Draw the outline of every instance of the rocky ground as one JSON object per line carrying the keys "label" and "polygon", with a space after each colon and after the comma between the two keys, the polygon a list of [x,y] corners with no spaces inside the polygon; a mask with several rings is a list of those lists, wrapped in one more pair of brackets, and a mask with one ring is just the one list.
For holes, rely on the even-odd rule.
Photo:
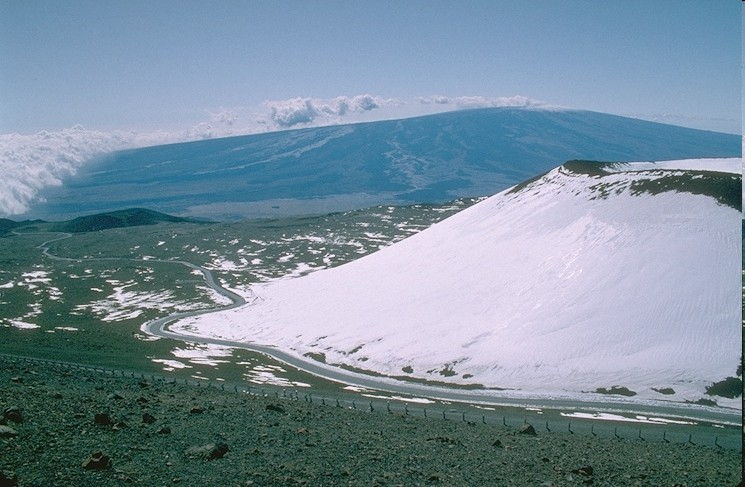
{"label": "rocky ground", "polygon": [[218,389],[132,378],[112,377],[91,371],[72,371],[48,365],[0,361],[0,487],[11,486],[222,486],[397,486],[580,486],[735,486],[741,481],[741,453],[712,447],[541,432],[536,434],[509,427],[347,409],[292,400],[224,392]]}

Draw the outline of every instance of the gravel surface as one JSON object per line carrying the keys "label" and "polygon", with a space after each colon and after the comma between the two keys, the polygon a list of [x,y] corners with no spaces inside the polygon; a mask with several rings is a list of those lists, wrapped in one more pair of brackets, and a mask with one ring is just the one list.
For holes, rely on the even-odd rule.
{"label": "gravel surface", "polygon": [[735,486],[741,481],[741,453],[712,447],[541,432],[533,435],[518,428],[365,411],[222,391],[218,389],[138,379],[106,376],[92,371],[72,371],[43,364],[14,363],[0,361],[0,486],[221,486],[378,486],[578,486]]}

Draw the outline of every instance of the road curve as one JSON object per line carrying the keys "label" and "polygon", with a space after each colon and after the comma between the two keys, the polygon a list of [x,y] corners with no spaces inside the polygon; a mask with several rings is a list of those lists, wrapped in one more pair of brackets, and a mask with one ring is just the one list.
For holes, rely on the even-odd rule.
{"label": "road curve", "polygon": [[178,260],[115,258],[88,258],[78,259],[57,256],[49,252],[49,243],[72,237],[68,232],[37,245],[45,256],[55,260],[80,262],[89,261],[125,261],[145,263],[152,262],[177,264],[199,271],[202,275],[206,284],[217,293],[231,300],[231,304],[212,308],[176,313],[144,323],[140,329],[150,335],[200,344],[213,344],[248,350],[269,356],[292,367],[324,379],[344,384],[391,393],[447,401],[494,406],[523,407],[536,407],[555,410],[562,409],[627,413],[691,419],[735,426],[741,424],[741,411],[659,401],[635,401],[624,398],[600,400],[596,397],[563,397],[535,394],[527,394],[521,391],[506,391],[489,389],[467,390],[399,381],[391,378],[371,376],[345,370],[292,354],[269,345],[235,341],[171,331],[169,327],[175,322],[184,318],[236,308],[248,304],[244,297],[220,285],[210,270],[186,261]]}

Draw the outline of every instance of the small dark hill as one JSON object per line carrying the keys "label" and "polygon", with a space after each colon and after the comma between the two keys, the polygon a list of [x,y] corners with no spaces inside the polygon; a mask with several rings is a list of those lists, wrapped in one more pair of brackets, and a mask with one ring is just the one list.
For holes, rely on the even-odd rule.
{"label": "small dark hill", "polygon": [[57,223],[52,227],[54,231],[58,231],[74,233],[80,233],[104,230],[114,228],[130,227],[150,225],[161,223],[195,223],[198,221],[191,219],[178,217],[150,210],[139,208],[128,209],[85,216],[62,222]]}
{"label": "small dark hill", "polygon": [[26,227],[30,225],[37,225],[47,223],[42,220],[26,220],[18,222],[10,219],[0,218],[0,238],[9,234],[14,230],[21,227]]}
{"label": "small dark hill", "polygon": [[8,233],[15,228],[23,224],[9,219],[0,218],[0,236]]}

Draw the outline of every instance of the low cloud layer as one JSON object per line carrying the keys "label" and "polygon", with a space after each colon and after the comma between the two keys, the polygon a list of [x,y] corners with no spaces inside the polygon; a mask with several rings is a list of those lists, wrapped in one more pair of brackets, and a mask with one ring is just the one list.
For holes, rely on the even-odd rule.
{"label": "low cloud layer", "polygon": [[99,155],[122,149],[172,142],[173,138],[170,134],[164,133],[141,134],[136,132],[125,132],[121,131],[105,132],[87,130],[79,125],[75,127],[56,132],[43,131],[32,135],[8,134],[0,134],[0,172],[3,176],[0,180],[0,218],[25,213],[33,202],[40,200],[40,194],[45,187],[61,185],[64,179],[72,175],[84,164]]}
{"label": "low cloud layer", "polygon": [[174,132],[154,132],[118,131],[104,132],[86,129],[79,126],[55,132],[44,131],[30,135],[0,134],[0,213],[0,218],[25,214],[34,203],[42,200],[44,188],[60,185],[83,165],[97,156],[119,150],[171,143],[298,128],[408,117],[467,108],[511,106],[539,106],[539,102],[520,96],[506,98],[429,96],[409,100],[393,99],[364,94],[356,96],[342,96],[331,99],[303,98],[268,101],[258,108],[221,108],[214,112],[205,112],[207,120],[185,130]]}

